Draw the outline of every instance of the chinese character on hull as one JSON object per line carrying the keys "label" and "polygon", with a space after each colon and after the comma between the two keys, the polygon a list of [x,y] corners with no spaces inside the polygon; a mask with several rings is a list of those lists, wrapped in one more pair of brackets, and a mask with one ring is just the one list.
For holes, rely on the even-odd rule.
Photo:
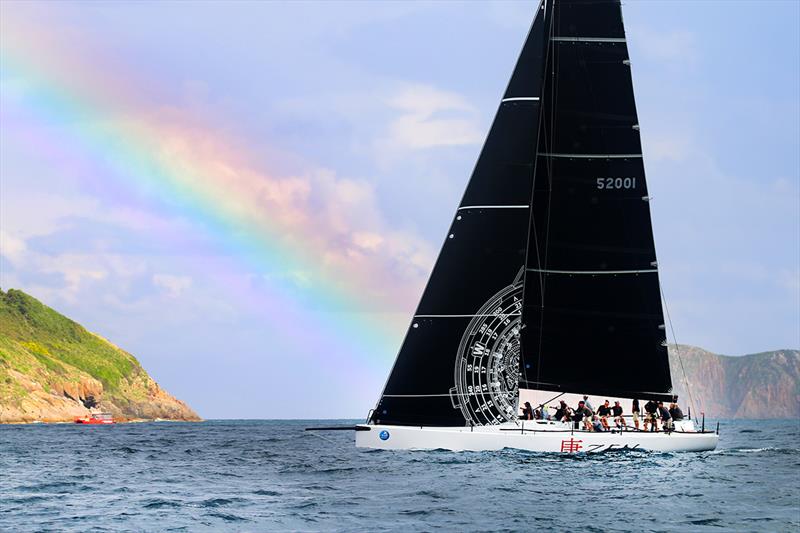
{"label": "chinese character on hull", "polygon": [[581,447],[582,440],[575,440],[571,438],[568,440],[562,440],[561,447],[561,452],[576,452],[580,450],[582,446]]}

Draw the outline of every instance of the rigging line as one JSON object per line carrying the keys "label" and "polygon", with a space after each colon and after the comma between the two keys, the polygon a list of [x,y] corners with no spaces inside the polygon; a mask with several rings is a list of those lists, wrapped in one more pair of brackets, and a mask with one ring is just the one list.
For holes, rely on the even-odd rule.
{"label": "rigging line", "polygon": [[[542,132],[543,110],[541,104],[537,116],[536,135],[535,144],[532,146],[534,158],[531,179],[531,189],[530,198],[532,207],[534,201],[538,162],[538,147],[541,141],[539,136]],[[527,234],[525,261],[524,268],[529,264],[530,249],[532,237],[535,249],[537,265],[541,265],[541,259],[539,255],[539,250],[538,235],[536,229],[535,214],[532,208],[529,214],[528,236]],[[539,94],[546,98],[545,87],[546,89],[546,70],[549,54],[549,48],[547,45],[547,29],[543,28],[543,34],[545,53],[544,62],[542,66],[542,78],[539,90]],[[524,350],[522,350],[522,343],[520,343],[521,349],[520,370],[525,381],[527,381],[527,365],[524,364],[525,358]],[[542,21],[543,26],[547,21],[547,4],[548,0],[542,0],[541,9],[544,10]],[[527,274],[523,271],[523,314],[524,312],[524,301],[526,292]],[[542,276],[540,273],[539,278],[540,286],[542,281]]]}
{"label": "rigging line", "polygon": [[[659,282],[659,287],[664,305],[668,321],[675,345],[676,352],[683,376],[686,387],[687,393],[689,397],[690,407],[696,408],[691,389],[680,352],[679,346],[671,319],[663,286]],[[667,346],[668,355],[669,353],[669,347]],[[701,409],[703,409],[701,404]]]}
{"label": "rigging line", "polygon": [[332,444],[336,447],[342,450],[349,450],[349,448],[347,448],[341,444],[334,441],[310,429],[305,430],[308,431],[310,435],[312,435],[320,438]]}
{"label": "rigging line", "polygon": [[[550,136],[544,140],[549,141],[555,148],[556,129],[555,116],[557,104],[556,100],[558,80],[558,66],[560,58],[557,53],[552,39],[554,32],[555,19],[560,16],[560,10],[556,14],[555,5],[553,0],[550,23],[547,29],[547,55],[551,61],[550,110],[548,120],[550,128]],[[554,162],[552,156],[546,156],[546,163],[548,178],[548,195],[547,214],[545,228],[544,268],[547,269],[549,250],[549,243],[553,188],[553,168]],[[537,381],[541,380],[541,368],[545,298],[546,288],[546,276],[540,272],[541,300],[541,305],[539,331],[539,339],[537,351]],[[547,153],[553,152],[551,147]]]}
{"label": "rigging line", "polygon": [[567,393],[565,392],[563,392],[548,400],[543,403],[538,405],[539,408],[541,408],[545,406],[551,402],[554,401],[565,394]]}

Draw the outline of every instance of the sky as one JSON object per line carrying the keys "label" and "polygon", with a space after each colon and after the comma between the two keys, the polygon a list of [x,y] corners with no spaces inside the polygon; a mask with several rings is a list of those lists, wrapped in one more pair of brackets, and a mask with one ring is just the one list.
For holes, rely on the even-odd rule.
{"label": "sky", "polygon": [[[208,418],[363,417],[375,404],[473,166],[537,6],[534,2],[41,2],[4,0],[0,5],[0,288],[20,288],[134,354],[160,385]],[[800,1],[627,1],[623,7],[639,116],[661,279],[678,341],[732,356],[800,345]]]}

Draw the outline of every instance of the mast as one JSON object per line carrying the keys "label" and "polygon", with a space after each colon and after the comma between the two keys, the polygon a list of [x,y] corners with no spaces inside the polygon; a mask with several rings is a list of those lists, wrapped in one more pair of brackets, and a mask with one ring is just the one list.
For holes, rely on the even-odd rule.
{"label": "mast", "polygon": [[539,8],[463,197],[454,216],[440,253],[379,401],[371,416],[371,422],[383,424],[453,426],[495,424],[517,417],[522,287],[530,214],[530,207],[537,140],[544,59],[544,4]]}
{"label": "mast", "polygon": [[671,381],[655,251],[629,59],[619,0],[549,0],[544,75],[539,132],[525,273],[520,384],[523,388],[640,398],[671,399]]}

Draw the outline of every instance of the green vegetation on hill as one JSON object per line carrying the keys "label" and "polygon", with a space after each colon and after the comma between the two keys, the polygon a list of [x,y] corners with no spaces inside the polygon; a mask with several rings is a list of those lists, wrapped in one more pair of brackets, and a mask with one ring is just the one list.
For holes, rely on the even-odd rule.
{"label": "green vegetation on hill", "polygon": [[46,419],[51,420],[69,420],[82,414],[98,400],[102,409],[110,411],[120,418],[151,418],[198,419],[196,414],[186,405],[167,394],[151,379],[133,356],[52,309],[20,290],[10,289],[6,292],[0,291],[0,422]]}
{"label": "green vegetation on hill", "polygon": [[6,292],[0,291],[0,374],[10,366],[17,368],[16,363],[20,363],[32,356],[49,370],[64,377],[68,377],[73,367],[99,380],[108,392],[118,391],[122,379],[142,371],[141,367],[133,356],[121,350],[23,292],[12,288]]}

